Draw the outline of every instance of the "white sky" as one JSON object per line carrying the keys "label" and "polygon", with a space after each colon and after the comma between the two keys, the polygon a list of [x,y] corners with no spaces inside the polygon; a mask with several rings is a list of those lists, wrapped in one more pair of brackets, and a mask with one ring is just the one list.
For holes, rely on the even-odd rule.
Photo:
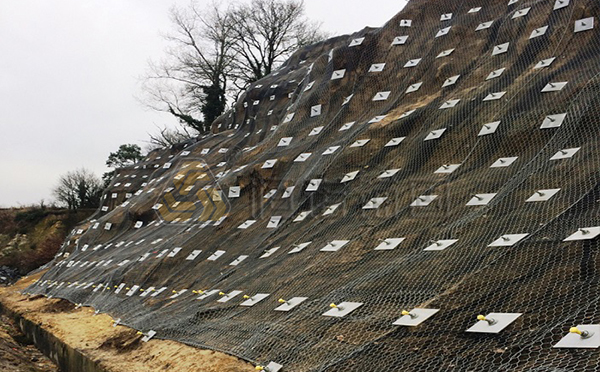
{"label": "white sky", "polygon": [[[139,76],[145,72],[148,59],[160,59],[166,44],[160,35],[171,30],[168,11],[173,4],[185,6],[190,0],[0,0],[0,207],[16,206],[52,200],[51,190],[60,175],[80,167],[88,168],[100,176],[106,169],[104,164],[109,153],[116,150],[121,143],[136,143],[144,147],[148,132],[156,132],[156,125],[174,125],[175,121],[168,115],[146,110],[134,97],[140,95]],[[402,9],[406,1],[322,0],[305,0],[306,11],[309,18],[323,22],[323,29],[336,34],[352,33],[366,26],[380,27]]]}

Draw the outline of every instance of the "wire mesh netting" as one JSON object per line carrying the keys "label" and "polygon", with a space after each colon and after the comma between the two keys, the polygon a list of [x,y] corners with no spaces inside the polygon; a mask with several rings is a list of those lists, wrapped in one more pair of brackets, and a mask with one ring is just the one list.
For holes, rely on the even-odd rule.
{"label": "wire mesh netting", "polygon": [[[600,152],[600,43],[597,22],[600,4],[594,0],[496,1],[466,0],[438,1],[415,0],[383,27],[333,39],[300,50],[277,71],[252,85],[231,111],[214,124],[214,134],[149,155],[145,161],[120,171],[105,194],[102,210],[73,232],[43,278],[26,291],[61,298],[93,307],[145,332],[153,329],[158,337],[221,351],[261,364],[276,360],[286,371],[600,371],[599,355],[595,350],[552,348],[574,325],[600,324],[598,259]],[[483,313],[518,313],[522,315],[497,334],[465,332]],[[440,309],[416,328],[394,325],[403,311],[417,308]],[[275,311],[278,306],[296,304],[296,297],[307,298],[289,311]],[[343,302],[362,304],[342,317],[321,315],[327,311],[338,316],[351,308]]]}

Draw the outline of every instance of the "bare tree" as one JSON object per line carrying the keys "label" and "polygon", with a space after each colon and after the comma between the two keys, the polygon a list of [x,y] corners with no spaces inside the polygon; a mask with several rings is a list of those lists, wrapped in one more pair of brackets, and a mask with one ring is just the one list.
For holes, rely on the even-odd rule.
{"label": "bare tree", "polygon": [[192,139],[198,136],[192,133],[185,127],[178,129],[172,129],[165,127],[158,127],[158,132],[149,134],[150,139],[148,142],[147,152],[160,148],[168,148],[172,146]]}
{"label": "bare tree", "polygon": [[[320,24],[309,21],[304,14],[304,4],[302,0],[253,0],[250,4],[234,4],[226,8],[213,3],[205,9],[200,9],[194,1],[188,9],[172,8],[171,15],[174,31],[166,37],[171,46],[167,51],[165,59],[158,63],[150,63],[150,70],[144,80],[145,102],[151,108],[169,113],[177,117],[182,125],[203,134],[209,131],[214,120],[223,113],[229,100],[236,97],[251,83],[269,74],[299,48],[323,39],[326,35],[319,31]],[[173,133],[162,131],[151,139],[151,143],[162,146],[169,143]]]}
{"label": "bare tree", "polygon": [[179,119],[180,123],[201,133],[209,132],[211,123],[225,110],[229,76],[233,67],[232,48],[233,41],[232,32],[233,23],[229,20],[231,12],[214,3],[208,9],[200,9],[193,2],[188,9],[171,8],[171,19],[175,27],[174,32],[166,36],[171,45],[164,60],[159,63],[150,63],[150,70],[145,79],[144,90],[147,96],[145,100],[151,108],[170,113]]}
{"label": "bare tree", "polygon": [[304,13],[304,2],[300,0],[253,0],[248,4],[242,4],[233,9],[231,18],[235,25],[234,30],[235,41],[233,48],[239,56],[236,60],[234,74],[240,80],[236,82],[241,89],[245,89],[248,84],[260,79],[269,74],[295,51],[300,48],[324,39],[327,35],[319,30],[320,24],[308,20]]}
{"label": "bare tree", "polygon": [[74,210],[81,208],[97,208],[100,203],[100,198],[103,190],[102,181],[94,174],[88,170],[83,168],[69,172],[61,176],[57,186],[53,189],[53,193],[57,201],[66,205],[69,209]]}

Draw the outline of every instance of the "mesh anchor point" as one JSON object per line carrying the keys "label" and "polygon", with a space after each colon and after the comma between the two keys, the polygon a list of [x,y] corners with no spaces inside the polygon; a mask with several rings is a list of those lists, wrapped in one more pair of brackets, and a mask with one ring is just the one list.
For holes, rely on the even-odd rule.
{"label": "mesh anchor point", "polygon": [[581,331],[576,327],[571,327],[569,331],[571,333],[577,334],[581,336],[582,339],[586,339],[590,338],[593,334],[593,333],[586,330]]}
{"label": "mesh anchor point", "polygon": [[388,240],[384,239],[380,239],[382,238],[378,239],[378,241],[383,243],[387,245],[390,245],[391,244]]}
{"label": "mesh anchor point", "polygon": [[579,231],[584,235],[589,234],[590,232],[589,230],[581,228],[579,228],[578,231]]}
{"label": "mesh anchor point", "polygon": [[487,318],[483,315],[478,315],[477,318],[479,321],[483,321],[487,322],[490,326],[496,324],[497,322],[498,321],[492,318]]}
{"label": "mesh anchor point", "polygon": [[336,303],[331,303],[329,306],[334,309],[336,309],[340,311],[344,310],[344,308],[335,304]]}
{"label": "mesh anchor point", "polygon": [[410,316],[411,319],[414,319],[418,317],[418,315],[405,310],[404,310],[400,313],[404,316]]}

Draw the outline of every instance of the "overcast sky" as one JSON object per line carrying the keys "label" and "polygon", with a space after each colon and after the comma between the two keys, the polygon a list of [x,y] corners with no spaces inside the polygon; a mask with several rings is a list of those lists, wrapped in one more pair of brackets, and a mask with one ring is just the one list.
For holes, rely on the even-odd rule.
{"label": "overcast sky", "polygon": [[[100,176],[106,169],[104,164],[109,153],[125,143],[136,143],[144,147],[148,132],[155,132],[155,125],[175,125],[175,121],[167,115],[147,110],[134,98],[140,95],[139,76],[145,72],[148,59],[161,59],[166,43],[160,36],[171,29],[167,10],[174,4],[185,6],[191,0],[0,0],[0,207],[16,206],[52,200],[51,190],[60,175],[80,167],[88,168]],[[304,0],[308,18],[323,21],[323,28],[334,34],[345,34],[360,30],[365,26],[381,26],[404,7],[405,1],[324,0]]]}

